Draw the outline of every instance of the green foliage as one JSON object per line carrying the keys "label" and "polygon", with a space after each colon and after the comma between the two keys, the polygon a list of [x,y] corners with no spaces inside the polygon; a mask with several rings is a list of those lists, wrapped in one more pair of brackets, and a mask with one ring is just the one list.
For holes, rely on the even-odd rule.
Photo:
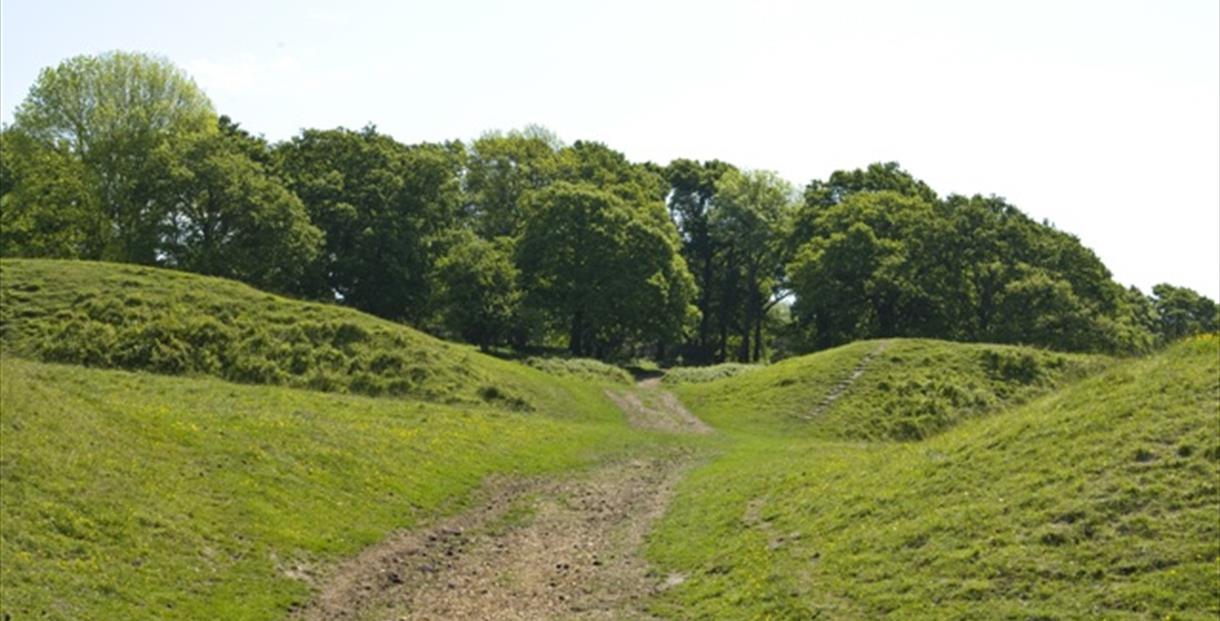
{"label": "green foliage", "polygon": [[805,205],[812,208],[832,206],[841,202],[849,195],[861,193],[880,192],[892,192],[931,204],[937,202],[938,197],[935,191],[925,183],[901,168],[898,162],[872,163],[866,169],[842,170],[833,172],[827,181],[814,180],[804,189]]}
{"label": "green foliage", "polygon": [[266,144],[214,115],[211,105],[190,79],[164,60],[143,55],[114,52],[95,57],[80,56],[45,71],[15,115],[17,125],[4,132],[4,188],[0,188],[1,252],[7,256],[92,258],[165,265],[206,274],[235,278],[269,289],[295,289],[305,269],[317,256],[322,234],[311,224],[299,200],[266,169],[269,153]]}
{"label": "green foliage", "polygon": [[699,326],[687,358],[704,363],[714,360],[717,350],[724,351],[724,336],[737,309],[727,306],[730,279],[724,268],[724,252],[714,231],[712,219],[717,183],[724,174],[734,168],[725,162],[715,161],[701,163],[686,159],[677,159],[670,163],[664,171],[670,186],[668,205],[672,217],[681,234],[682,253],[693,274],[698,291],[697,306],[700,312]]}
{"label": "green foliage", "polygon": [[517,262],[521,269],[527,304],[543,312],[554,325],[567,328],[569,348],[573,355],[609,356],[614,349],[630,343],[673,341],[695,315],[689,301],[694,297],[693,281],[678,251],[677,235],[659,203],[632,204],[612,193],[590,186],[559,182],[529,196],[527,223],[517,247]]}
{"label": "green foliage", "polygon": [[[1217,323],[1216,311],[1192,307],[1187,295],[1156,304],[1115,284],[1098,258],[1071,235],[1037,224],[999,197],[940,196],[893,162],[833,173],[806,186],[803,205],[794,205],[792,187],[773,173],[742,170],[723,162],[676,159],[666,167],[632,161],[603,143],[581,139],[567,146],[543,127],[485,135],[470,143],[403,145],[371,126],[359,131],[310,129],[274,147],[214,113],[208,100],[185,74],[163,59],[130,52],[75,57],[45,70],[0,136],[0,256],[98,259],[153,264],[236,279],[271,290],[342,303],[385,318],[443,330],[481,346],[553,347],[565,340],[575,355],[633,356],[647,348],[659,362],[758,362],[866,338],[901,336],[1028,344],[1071,351],[1135,353]],[[794,295],[793,313],[771,312]],[[565,208],[576,224],[556,223]],[[592,217],[569,213],[579,203]],[[468,241],[469,232],[494,246]],[[605,243],[595,251],[576,244]],[[524,277],[508,287],[513,271]],[[502,259],[511,246],[512,267]]]}
{"label": "green foliage", "polygon": [[41,145],[22,132],[12,128],[0,129],[0,256],[54,257],[63,258],[101,255],[104,234],[99,230],[105,226],[96,194],[91,187],[89,169],[65,147]]}
{"label": "green foliage", "polygon": [[[79,249],[89,253],[80,257],[148,263],[156,262],[160,228],[173,204],[160,194],[165,162],[181,157],[181,148],[195,137],[216,132],[216,119],[210,102],[189,77],[163,59],[143,54],[116,51],[94,56],[77,56],[43,71],[14,115],[14,129],[26,136],[46,155],[54,153],[59,161],[30,181],[36,186],[14,198],[38,201],[21,205],[22,211],[95,208],[92,221],[105,223],[76,232],[87,238]],[[82,192],[74,186],[66,194],[41,192],[36,189],[55,182],[79,185],[82,171],[90,200],[83,206],[71,201]],[[35,254],[29,246],[23,254]]]}
{"label": "green foliage", "polygon": [[343,129],[307,131],[276,148],[277,161],[289,187],[301,198],[313,224],[326,234],[321,261],[313,266],[300,292],[330,300],[337,296],[347,304],[384,318],[418,320],[425,314],[430,285],[428,278],[438,257],[433,242],[455,222],[462,194],[459,178],[464,152],[460,144],[405,146],[369,127],[357,132]]}
{"label": "green foliage", "polygon": [[266,144],[249,136],[224,118],[220,132],[196,138],[186,149],[182,158],[168,164],[167,191],[173,198],[169,225],[162,251],[167,265],[198,273],[237,279],[262,288],[283,291],[294,289],[305,273],[305,268],[317,258],[322,242],[322,233],[311,224],[299,199],[266,171],[263,165],[250,156],[268,155]]}
{"label": "green foliage", "polygon": [[1163,282],[1153,287],[1153,302],[1158,319],[1157,332],[1162,339],[1169,341],[1202,332],[1212,332],[1220,330],[1220,309],[1214,301],[1188,288],[1174,286]]}
{"label": "green foliage", "polygon": [[486,239],[504,236],[515,236],[520,232],[524,216],[521,212],[521,199],[528,191],[541,189],[558,178],[560,163],[559,150],[562,146],[554,136],[542,128],[532,127],[522,132],[488,133],[471,144],[464,181],[466,193],[471,206],[469,215],[477,232]]}
{"label": "green foliage", "polygon": [[[790,268],[792,286],[799,294],[794,310],[811,325],[818,345],[829,346],[875,335],[894,334],[910,320],[919,320],[904,313],[897,304],[911,301],[920,292],[911,290],[909,281],[895,272],[907,267],[901,243],[891,240],[880,239],[869,225],[863,222],[855,222],[844,231],[817,238],[805,245]],[[904,200],[894,195],[894,200]]]}
{"label": "green foliage", "polygon": [[[1107,618],[1214,619],[1220,612],[1216,559],[1220,556],[1220,487],[1220,432],[1215,423],[1220,404],[1220,338],[1206,336],[1183,342],[1156,356],[1119,362],[1104,372],[999,415],[970,420],[926,440],[906,443],[854,444],[771,436],[769,423],[759,415],[758,426],[739,425],[719,458],[691,474],[679,487],[673,507],[650,539],[650,554],[661,574],[681,574],[686,580],[659,595],[651,611],[660,617],[734,619],[779,618],[1027,619]],[[1047,355],[1017,348],[960,346],[984,373],[1012,374],[1004,383],[1020,391],[1035,359],[1039,378],[1055,371]],[[896,353],[908,359],[903,368],[912,372],[946,344],[917,354],[897,341],[873,363]],[[837,366],[846,370],[873,342],[820,353],[809,361],[854,353]],[[758,396],[737,401],[739,417],[775,402]],[[687,401],[700,416],[724,419],[713,404],[703,407]],[[724,383],[767,378],[781,364]]]}
{"label": "green foliage", "polygon": [[[660,171],[647,164],[633,164],[621,153],[599,142],[579,140],[560,152],[560,180],[575,184],[586,184],[612,193],[629,204],[640,205],[663,201],[668,193],[668,187]],[[646,214],[659,225],[668,220],[662,210],[650,209]]]}
{"label": "green foliage", "polygon": [[299,302],[269,295],[233,282],[151,268],[98,263],[34,260],[5,260],[0,263],[0,340],[6,353],[47,361],[144,370],[168,374],[210,375],[239,382],[310,388],[322,391],[412,397],[444,402],[479,403],[491,401],[511,409],[535,409],[563,396],[539,383],[540,373],[429,337],[414,330],[339,307]]}
{"label": "green foliage", "polygon": [[494,242],[484,240],[464,229],[451,240],[449,251],[437,262],[438,310],[443,322],[452,333],[485,349],[506,342],[516,324],[521,293],[517,287],[518,271],[512,260],[511,238],[500,238]]}
{"label": "green foliage", "polygon": [[795,228],[798,253],[788,269],[797,300],[793,310],[812,346],[827,347],[863,338],[915,336],[1027,344],[1073,351],[1128,353],[1146,351],[1152,343],[1141,304],[1113,281],[1103,264],[1074,237],[1033,221],[999,198],[951,196],[940,202],[921,185],[899,182],[910,177],[896,168],[869,182],[867,178],[885,170],[869,169],[863,180],[828,189],[813,185]]}
{"label": "green foliage", "polygon": [[[709,219],[713,237],[726,254],[726,285],[736,290],[726,291],[726,296],[741,313],[732,319],[739,327],[740,341],[739,362],[759,362],[762,358],[762,325],[767,313],[784,288],[784,266],[788,259],[786,243],[794,206],[791,200],[793,190],[788,183],[769,170],[741,172],[731,169],[719,177]],[[751,351],[751,332],[754,346]]]}

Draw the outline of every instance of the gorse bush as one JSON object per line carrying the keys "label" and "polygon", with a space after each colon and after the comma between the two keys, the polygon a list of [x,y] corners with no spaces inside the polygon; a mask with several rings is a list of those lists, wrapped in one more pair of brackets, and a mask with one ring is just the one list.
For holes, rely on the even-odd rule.
{"label": "gorse bush", "polygon": [[506,363],[431,338],[404,327],[336,307],[293,301],[261,293],[236,283],[143,267],[40,261],[4,261],[3,265],[3,304],[0,310],[0,338],[6,351],[46,361],[137,370],[174,375],[208,375],[243,383],[270,384],[367,395],[411,396],[446,402],[486,402],[516,410],[532,410],[529,397],[513,386],[514,380],[498,373]]}

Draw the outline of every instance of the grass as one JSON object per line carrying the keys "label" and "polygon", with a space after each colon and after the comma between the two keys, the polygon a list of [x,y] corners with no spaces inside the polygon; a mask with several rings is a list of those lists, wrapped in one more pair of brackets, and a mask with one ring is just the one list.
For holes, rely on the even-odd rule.
{"label": "grass", "polygon": [[0,438],[0,617],[21,619],[277,619],[310,597],[310,585],[293,575],[318,571],[399,529],[460,509],[487,475],[551,473],[585,467],[615,456],[665,448],[674,442],[662,436],[630,430],[602,391],[623,378],[595,369],[597,373],[550,373],[490,357],[348,309],[275,297],[234,282],[139,266],[59,261],[7,260],[0,262]]}
{"label": "grass", "polygon": [[696,367],[677,367],[669,370],[663,378],[663,382],[668,385],[672,385],[696,383],[706,383],[735,376],[746,372],[763,368],[759,365],[738,363],[722,363],[715,365]]}
{"label": "grass", "polygon": [[431,516],[456,510],[487,474],[552,472],[586,466],[605,457],[664,445],[662,438],[625,429],[619,413],[597,395],[589,395],[580,421],[568,416],[524,415],[491,407],[465,407],[270,387],[237,385],[210,378],[177,378],[3,359],[0,395],[0,427],[4,440],[0,460],[0,567],[0,613],[15,619],[275,619],[309,597],[309,585],[286,575],[295,566],[320,568],[384,537],[391,530],[410,527]]}
{"label": "grass", "polygon": [[[487,475],[560,473],[647,451],[697,448],[705,464],[691,472],[647,545],[658,572],[686,578],[651,601],[655,614],[679,619],[935,618],[1215,618],[1220,612],[1220,337],[1198,337],[1146,359],[1120,360],[1011,347],[902,339],[862,342],[764,367],[740,365],[670,370],[665,383],[720,433],[682,439],[628,429],[604,392],[631,380],[621,368],[578,360],[504,361],[345,309],[276,297],[227,281],[150,268],[78,262],[3,260],[0,271],[0,616],[6,619],[275,619],[309,599],[311,576],[390,533],[462,509]],[[523,509],[511,511],[497,529],[531,518]]]}
{"label": "grass", "polygon": [[406,327],[342,307],[297,301],[269,294],[232,281],[149,267],[89,262],[7,259],[0,261],[0,342],[7,354],[49,362],[149,371],[173,375],[210,376],[242,383],[289,386],[331,392],[401,397],[460,404],[489,404],[513,410],[553,410],[569,396],[540,371],[479,353],[474,348],[445,342]]}
{"label": "grass", "polygon": [[[664,572],[682,572],[688,580],[664,593],[653,605],[658,614],[682,619],[913,618],[944,619],[1049,619],[1102,618],[1215,619],[1220,610],[1220,338],[1212,336],[1191,340],[1153,357],[1117,363],[1101,373],[993,417],[972,417],[924,441],[866,443],[814,438],[779,440],[773,431],[784,424],[768,417],[742,415],[722,456],[696,472],[681,485],[673,507],[651,540],[650,554]],[[796,364],[850,367],[851,361],[833,361],[874,344],[861,344]],[[760,424],[760,433],[749,433],[743,420]]]}
{"label": "grass", "polygon": [[526,365],[552,375],[563,377],[573,377],[612,384],[630,384],[633,376],[627,371],[619,367],[595,359],[579,358],[531,357],[523,360]]}
{"label": "grass", "polygon": [[[674,390],[690,408],[711,424],[724,429],[783,436],[857,440],[920,439],[945,430],[963,420],[995,412],[1049,392],[1063,384],[1098,371],[1111,361],[1104,357],[1059,353],[1019,347],[897,338],[892,341],[862,341],[809,356],[790,359],[714,382],[678,384]],[[823,407],[824,398],[839,384],[848,380],[867,356],[867,367],[833,402]]]}

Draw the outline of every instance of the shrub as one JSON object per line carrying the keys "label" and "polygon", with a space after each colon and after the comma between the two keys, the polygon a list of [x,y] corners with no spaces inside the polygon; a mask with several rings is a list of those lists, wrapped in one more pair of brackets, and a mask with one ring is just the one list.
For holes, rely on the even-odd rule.
{"label": "shrub", "polygon": [[1004,350],[993,350],[989,349],[982,352],[983,366],[992,377],[1004,381],[1014,381],[1024,384],[1032,384],[1041,377],[1041,367],[1038,360],[1028,352],[1024,351]]}

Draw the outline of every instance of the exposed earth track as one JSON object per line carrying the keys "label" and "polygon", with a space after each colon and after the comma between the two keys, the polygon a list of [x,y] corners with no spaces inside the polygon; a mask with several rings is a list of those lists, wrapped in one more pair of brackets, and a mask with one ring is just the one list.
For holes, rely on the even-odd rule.
{"label": "exposed earth track", "polygon": [[[471,510],[419,530],[396,534],[337,567],[316,585],[316,598],[292,617],[301,621],[486,619],[491,620],[585,619],[651,619],[644,607],[649,596],[682,581],[682,576],[664,576],[652,572],[642,554],[644,540],[655,521],[663,515],[690,460],[687,454],[677,450],[613,462],[574,476],[549,479],[499,479],[488,483]],[[705,433],[711,430],[655,382],[645,381],[634,390],[607,392],[633,426],[680,433]]]}
{"label": "exposed earth track", "polygon": [[638,382],[635,390],[607,390],[606,394],[623,412],[628,423],[634,427],[676,433],[690,433],[703,434],[711,432],[713,429],[689,411],[672,392],[662,389],[659,376]]}

